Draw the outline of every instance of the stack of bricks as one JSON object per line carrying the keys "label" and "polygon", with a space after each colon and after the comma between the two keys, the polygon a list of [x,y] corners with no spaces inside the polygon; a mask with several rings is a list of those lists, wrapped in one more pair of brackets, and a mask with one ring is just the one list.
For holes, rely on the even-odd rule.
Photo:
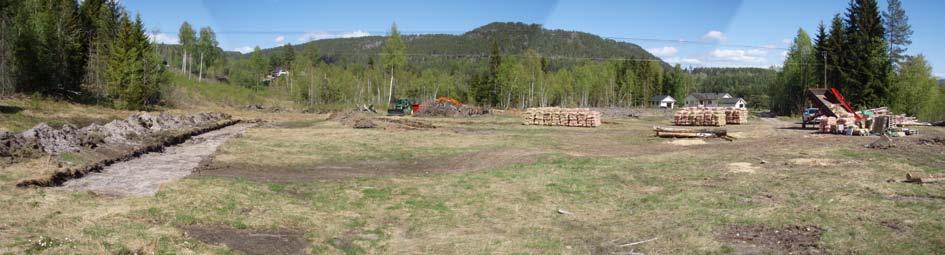
{"label": "stack of bricks", "polygon": [[674,125],[681,126],[723,126],[727,124],[726,112],[721,108],[684,108],[674,112],[673,121]]}
{"label": "stack of bricks", "polygon": [[592,111],[586,108],[569,108],[547,107],[540,107],[538,108],[529,108],[522,114],[523,120],[523,125],[565,126],[574,127],[597,127],[601,125],[601,113],[597,111]]}

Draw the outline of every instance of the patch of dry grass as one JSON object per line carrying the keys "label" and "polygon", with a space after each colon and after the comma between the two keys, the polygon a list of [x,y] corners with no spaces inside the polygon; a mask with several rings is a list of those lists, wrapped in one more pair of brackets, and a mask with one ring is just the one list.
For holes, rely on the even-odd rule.
{"label": "patch of dry grass", "polygon": [[[114,198],[50,189],[15,189],[8,182],[40,160],[16,165],[17,169],[0,173],[0,212],[11,216],[0,219],[0,252],[22,253],[36,247],[29,241],[42,237],[60,241],[55,247],[33,250],[39,253],[115,253],[123,251],[186,253],[227,253],[227,249],[185,238],[177,226],[196,224],[220,225],[249,230],[287,229],[304,232],[311,254],[480,254],[485,253],[598,254],[629,252],[622,244],[658,237],[655,241],[633,246],[634,251],[652,254],[716,254],[740,251],[717,236],[731,224],[814,225],[824,229],[820,244],[828,253],[934,253],[945,248],[945,198],[943,185],[916,185],[886,181],[923,168],[928,165],[862,147],[870,138],[808,136],[804,131],[778,131],[766,123],[732,128],[747,135],[735,142],[713,141],[697,146],[676,146],[651,136],[655,120],[618,119],[598,129],[582,129],[521,126],[513,116],[488,116],[464,119],[427,118],[439,127],[431,131],[354,130],[310,115],[270,114],[278,128],[256,128],[224,145],[213,163],[251,163],[279,168],[334,162],[382,160],[406,161],[494,149],[513,148],[546,152],[533,163],[500,165],[482,171],[414,176],[384,176],[337,180],[268,183],[236,178],[197,177],[166,185],[155,197]],[[731,162],[749,165],[754,173],[730,172]],[[923,147],[909,152],[932,155],[939,152]]]}
{"label": "patch of dry grass", "polygon": [[44,122],[52,126],[60,126],[64,124],[73,124],[81,127],[93,123],[97,123],[102,124],[115,119],[125,118],[131,112],[97,106],[77,104],[55,100],[50,100],[38,98],[13,98],[9,99],[0,99],[0,105],[3,109],[0,113],[0,130],[5,130],[15,132],[20,132],[31,128],[37,124]]}

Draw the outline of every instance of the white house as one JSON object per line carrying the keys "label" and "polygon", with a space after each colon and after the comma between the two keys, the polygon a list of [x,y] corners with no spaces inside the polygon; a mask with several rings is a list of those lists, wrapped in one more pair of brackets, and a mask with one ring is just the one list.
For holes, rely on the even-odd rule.
{"label": "white house", "polygon": [[736,108],[745,109],[747,105],[747,101],[742,98],[726,98],[718,100],[718,106],[721,107],[732,107]]}
{"label": "white house", "polygon": [[700,107],[698,106],[707,107],[715,107],[719,106],[719,101],[723,99],[728,99],[733,98],[730,94],[726,93],[693,93],[689,95],[684,99],[685,107]]}
{"label": "white house", "polygon": [[651,98],[651,104],[654,105],[658,106],[660,108],[667,108],[672,109],[675,107],[675,103],[677,102],[674,98],[668,95],[658,95],[660,96],[655,96]]}

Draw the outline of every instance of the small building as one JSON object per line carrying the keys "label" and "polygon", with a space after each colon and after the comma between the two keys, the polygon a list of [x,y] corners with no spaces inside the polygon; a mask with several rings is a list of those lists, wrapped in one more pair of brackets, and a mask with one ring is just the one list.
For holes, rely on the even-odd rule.
{"label": "small building", "polygon": [[719,100],[733,98],[730,94],[726,93],[692,93],[685,98],[684,101],[686,107],[719,107]]}
{"label": "small building", "polygon": [[672,109],[675,107],[675,103],[677,102],[674,98],[668,95],[659,95],[651,98],[651,104],[659,107],[660,108],[665,108]]}
{"label": "small building", "polygon": [[725,98],[718,100],[718,106],[721,107],[731,107],[741,109],[746,109],[747,105],[747,101],[742,98]]}

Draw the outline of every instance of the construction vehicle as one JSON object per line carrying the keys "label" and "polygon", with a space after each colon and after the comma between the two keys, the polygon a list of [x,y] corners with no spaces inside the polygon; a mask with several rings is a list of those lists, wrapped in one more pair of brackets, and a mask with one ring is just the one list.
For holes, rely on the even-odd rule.
{"label": "construction vehicle", "polygon": [[402,98],[398,98],[392,105],[388,110],[388,116],[397,116],[412,115],[415,107],[414,108],[415,103],[410,99]]}

